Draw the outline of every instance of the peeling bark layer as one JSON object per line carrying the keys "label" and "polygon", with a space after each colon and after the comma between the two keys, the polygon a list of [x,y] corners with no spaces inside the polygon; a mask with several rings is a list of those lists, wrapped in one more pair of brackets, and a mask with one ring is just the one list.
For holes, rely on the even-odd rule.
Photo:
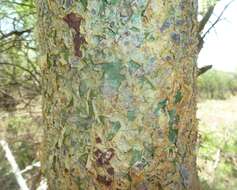
{"label": "peeling bark layer", "polygon": [[77,189],[88,190],[125,190],[129,189],[144,190],[168,190],[199,189],[196,168],[196,155],[195,148],[197,135],[196,104],[196,88],[197,28],[197,0],[175,0],[171,1],[155,0],[85,0],[78,1],[70,0],[54,0],[44,1],[38,0],[38,35],[41,52],[41,65],[43,76],[43,113],[45,124],[45,134],[42,158],[43,169],[48,181],[50,190],[72,190]]}

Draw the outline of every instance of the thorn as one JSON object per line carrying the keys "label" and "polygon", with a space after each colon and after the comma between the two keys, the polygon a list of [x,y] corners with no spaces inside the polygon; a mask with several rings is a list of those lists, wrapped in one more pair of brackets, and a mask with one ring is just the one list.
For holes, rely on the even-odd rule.
{"label": "thorn", "polygon": [[212,68],[212,65],[208,65],[200,68],[199,67],[197,73],[197,77],[203,74],[207,71]]}

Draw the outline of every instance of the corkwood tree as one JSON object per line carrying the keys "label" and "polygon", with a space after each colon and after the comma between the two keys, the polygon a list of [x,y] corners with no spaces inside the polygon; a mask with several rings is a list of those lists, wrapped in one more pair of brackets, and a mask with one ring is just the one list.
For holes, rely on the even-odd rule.
{"label": "corkwood tree", "polygon": [[185,190],[199,190],[199,184],[197,175],[196,158],[197,125],[196,112],[196,84],[197,72],[196,61],[200,46],[200,25],[197,20],[197,0],[51,0],[45,1],[39,0],[36,2],[38,11],[38,37],[41,56],[40,61],[43,78],[43,113],[45,125],[42,152],[42,159],[43,171],[47,179],[50,190]]}

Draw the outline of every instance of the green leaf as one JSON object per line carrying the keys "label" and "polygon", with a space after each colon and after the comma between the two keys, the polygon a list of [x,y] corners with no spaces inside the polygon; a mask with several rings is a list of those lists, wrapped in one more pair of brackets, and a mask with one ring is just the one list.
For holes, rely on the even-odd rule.
{"label": "green leaf", "polygon": [[114,137],[118,132],[121,127],[121,125],[119,121],[115,122],[112,122],[112,126],[106,137],[106,139],[110,141],[110,139],[111,141]]}

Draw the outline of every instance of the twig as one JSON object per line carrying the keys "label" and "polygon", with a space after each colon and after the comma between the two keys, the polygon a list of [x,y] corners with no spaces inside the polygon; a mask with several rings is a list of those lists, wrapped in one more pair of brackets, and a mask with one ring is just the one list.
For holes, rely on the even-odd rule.
{"label": "twig", "polygon": [[25,33],[29,33],[33,31],[31,30],[34,28],[29,28],[31,29],[27,29],[22,31],[17,31],[17,30],[9,32],[10,33],[5,34],[4,33],[0,39],[1,41],[3,39],[11,36],[14,35],[20,36]]}
{"label": "twig", "polygon": [[12,153],[6,141],[2,140],[0,140],[0,143],[2,147],[5,152],[5,155],[11,166],[12,170],[15,175],[17,181],[19,185],[21,190],[29,190],[29,189],[27,185],[25,180],[21,174],[20,170]]}
{"label": "twig", "polygon": [[40,162],[37,162],[33,164],[25,167],[26,168],[20,171],[21,174],[33,169],[35,167],[40,167]]}
{"label": "twig", "polygon": [[199,26],[198,33],[200,33],[204,28],[206,24],[210,18],[213,12],[215,7],[214,6],[210,6],[207,11],[202,20],[200,21]]}
{"label": "twig", "polygon": [[7,65],[17,67],[24,71],[28,72],[35,80],[38,84],[39,85],[40,85],[40,81],[39,80],[35,75],[36,74],[34,74],[28,69],[22,66],[16,64],[4,62],[0,62],[0,65]]}
{"label": "twig", "polygon": [[226,10],[230,5],[230,4],[234,2],[236,0],[231,0],[223,9],[222,11],[215,21],[208,29],[201,38],[204,39],[207,34],[208,33],[209,33],[212,28],[218,23]]}

